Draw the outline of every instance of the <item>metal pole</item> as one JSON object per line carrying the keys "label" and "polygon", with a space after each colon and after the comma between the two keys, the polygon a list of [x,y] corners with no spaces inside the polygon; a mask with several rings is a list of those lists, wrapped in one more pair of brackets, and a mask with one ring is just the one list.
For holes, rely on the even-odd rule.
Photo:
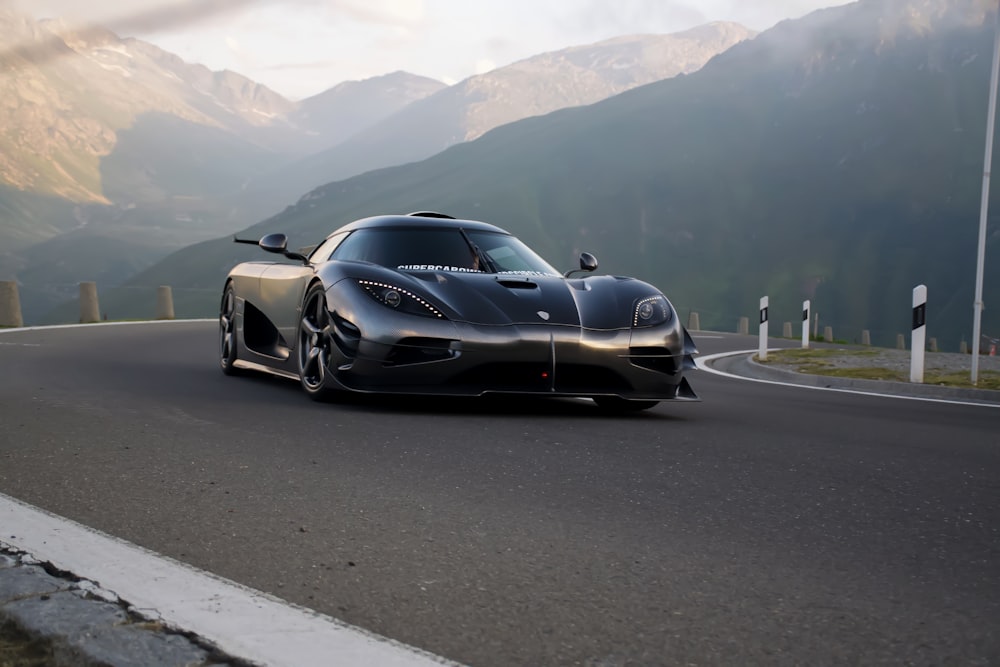
{"label": "metal pole", "polygon": [[995,17],[995,31],[994,48],[991,75],[984,166],[984,171],[979,228],[979,234],[977,258],[977,270],[975,291],[972,351],[971,382],[975,386],[978,382],[978,374],[983,303],[983,288],[985,264],[985,252],[990,179],[998,81],[998,71],[1000,71],[1000,2]]}

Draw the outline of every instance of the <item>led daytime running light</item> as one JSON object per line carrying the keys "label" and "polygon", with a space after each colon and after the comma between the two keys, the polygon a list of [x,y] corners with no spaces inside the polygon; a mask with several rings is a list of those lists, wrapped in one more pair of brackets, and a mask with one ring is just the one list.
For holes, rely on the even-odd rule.
{"label": "led daytime running light", "polygon": [[425,300],[417,295],[409,291],[393,285],[372,281],[359,279],[357,282],[369,292],[374,292],[373,288],[378,289],[384,289],[393,290],[399,293],[407,296],[426,308],[436,317],[443,318],[443,314]]}

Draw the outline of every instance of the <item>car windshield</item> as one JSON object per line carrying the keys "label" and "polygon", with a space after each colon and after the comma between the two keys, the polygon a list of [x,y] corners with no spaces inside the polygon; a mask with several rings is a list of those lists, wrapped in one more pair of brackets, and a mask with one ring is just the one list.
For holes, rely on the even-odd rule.
{"label": "car windshield", "polygon": [[[515,237],[502,233],[464,230],[456,228],[368,228],[355,231],[340,243],[332,255],[331,259],[365,261],[401,270],[415,271],[428,270],[462,272],[483,272],[524,275],[561,275],[555,269]],[[477,256],[476,247],[481,251],[483,257]]]}

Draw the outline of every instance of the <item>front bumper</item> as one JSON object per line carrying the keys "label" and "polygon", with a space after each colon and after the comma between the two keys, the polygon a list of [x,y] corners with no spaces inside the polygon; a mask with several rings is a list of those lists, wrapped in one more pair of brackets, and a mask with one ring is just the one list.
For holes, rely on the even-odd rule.
{"label": "front bumper", "polygon": [[490,393],[509,393],[546,396],[611,396],[639,400],[698,400],[684,377],[684,371],[694,368],[692,355],[698,352],[681,324],[647,329],[591,330],[573,326],[542,324],[516,324],[501,326],[484,326],[374,311],[380,322],[367,322],[363,329],[339,314],[334,314],[337,353],[330,366],[331,374],[340,387],[349,391],[475,396]]}

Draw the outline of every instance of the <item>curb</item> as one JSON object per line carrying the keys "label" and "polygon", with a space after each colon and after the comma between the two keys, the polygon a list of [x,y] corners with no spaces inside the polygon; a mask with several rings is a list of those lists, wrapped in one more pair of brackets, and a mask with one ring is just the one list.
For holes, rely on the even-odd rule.
{"label": "curb", "polygon": [[39,562],[26,554],[0,549],[0,626],[10,625],[28,637],[48,642],[48,657],[53,664],[92,667],[143,665],[170,667],[184,665],[249,667],[248,663],[224,654],[189,633],[167,627],[154,617],[132,607],[112,593],[87,580],[71,578],[48,564]]}

